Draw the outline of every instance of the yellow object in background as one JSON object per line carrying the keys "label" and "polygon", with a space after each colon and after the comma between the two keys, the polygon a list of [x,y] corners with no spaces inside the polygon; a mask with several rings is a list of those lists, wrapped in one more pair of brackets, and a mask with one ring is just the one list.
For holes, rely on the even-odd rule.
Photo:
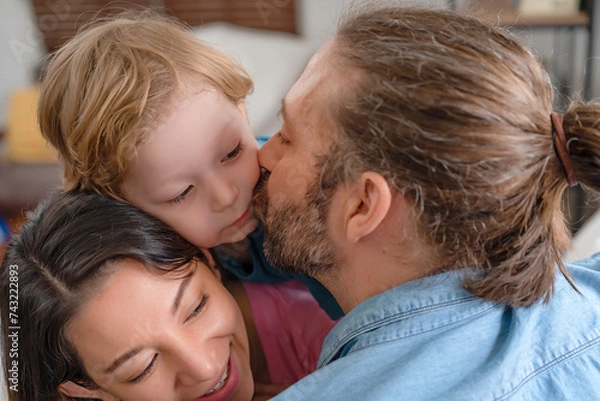
{"label": "yellow object in background", "polygon": [[55,150],[50,147],[41,135],[37,121],[37,107],[39,96],[39,86],[33,86],[14,91],[9,101],[6,133],[7,158],[9,162],[20,163],[44,163],[57,161],[57,155]]}

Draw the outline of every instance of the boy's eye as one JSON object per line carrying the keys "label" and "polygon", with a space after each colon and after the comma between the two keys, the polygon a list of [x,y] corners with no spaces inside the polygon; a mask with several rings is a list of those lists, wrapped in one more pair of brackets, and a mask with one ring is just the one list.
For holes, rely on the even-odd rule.
{"label": "boy's eye", "polygon": [[193,186],[190,185],[180,194],[176,196],[176,197],[168,201],[170,203],[178,204],[182,202],[187,196],[193,187]]}
{"label": "boy's eye", "polygon": [[239,154],[242,149],[242,145],[240,141],[237,146],[222,159],[223,162],[233,159]]}

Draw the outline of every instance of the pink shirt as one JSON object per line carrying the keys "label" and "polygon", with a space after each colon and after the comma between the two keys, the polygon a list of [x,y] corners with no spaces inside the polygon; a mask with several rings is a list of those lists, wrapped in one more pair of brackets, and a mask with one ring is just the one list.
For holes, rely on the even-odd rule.
{"label": "pink shirt", "polygon": [[274,384],[290,385],[316,370],[318,359],[325,336],[336,323],[322,310],[305,285],[298,281],[294,280],[280,284],[265,284],[250,282],[242,282],[249,301],[255,324],[265,355],[270,375]]}

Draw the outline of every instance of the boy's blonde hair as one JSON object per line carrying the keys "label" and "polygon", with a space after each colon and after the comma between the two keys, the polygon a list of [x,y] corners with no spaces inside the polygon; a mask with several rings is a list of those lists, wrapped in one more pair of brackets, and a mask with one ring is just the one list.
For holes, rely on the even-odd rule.
{"label": "boy's blonde hair", "polygon": [[252,81],[244,69],[234,60],[200,41],[185,27],[176,21],[151,12],[123,14],[94,22],[76,35],[51,57],[44,72],[38,114],[42,134],[58,151],[64,166],[64,185],[66,190],[88,189],[120,199],[119,185],[125,177],[137,147],[146,139],[147,133],[168,115],[177,93],[191,85],[193,90],[200,89],[207,83],[213,86],[234,104],[240,103],[252,90]]}

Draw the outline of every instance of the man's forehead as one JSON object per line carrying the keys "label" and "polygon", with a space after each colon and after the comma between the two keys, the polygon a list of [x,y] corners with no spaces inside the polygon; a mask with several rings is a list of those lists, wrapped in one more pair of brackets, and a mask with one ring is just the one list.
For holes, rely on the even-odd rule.
{"label": "man's forehead", "polygon": [[325,43],[313,56],[309,61],[305,69],[300,77],[292,87],[286,97],[286,102],[289,103],[314,91],[314,89],[320,85],[324,79],[330,78],[331,72],[330,64],[333,54],[333,50],[335,46],[335,38]]}

